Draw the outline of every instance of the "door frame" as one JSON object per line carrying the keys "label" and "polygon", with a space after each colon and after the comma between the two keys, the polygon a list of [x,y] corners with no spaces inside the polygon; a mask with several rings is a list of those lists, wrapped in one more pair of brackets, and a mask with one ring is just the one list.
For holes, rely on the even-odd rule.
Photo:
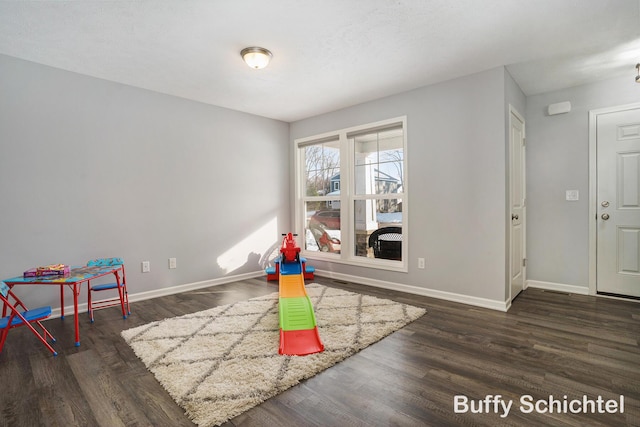
{"label": "door frame", "polygon": [[[508,278],[507,283],[508,289],[508,299],[507,304],[510,305],[513,299],[511,281],[513,276],[511,266],[511,258],[513,253],[512,240],[512,229],[511,210],[513,203],[511,196],[511,180],[513,164],[512,165],[511,140],[512,116],[514,116],[522,123],[524,144],[523,147],[523,161],[521,173],[522,177],[523,193],[524,199],[521,226],[522,224],[522,256],[525,260],[527,256],[526,249],[526,242],[527,238],[526,234],[527,226],[526,221],[527,217],[526,212],[527,208],[526,183],[526,123],[524,117],[518,112],[516,108],[509,104],[509,111],[508,134],[507,142],[508,148],[508,194],[507,215],[506,219],[508,226],[508,252],[507,256],[508,272]],[[527,287],[527,278],[526,274],[527,268],[526,264],[522,266],[522,272],[523,292]]]}
{"label": "door frame", "polygon": [[589,206],[588,210],[589,228],[589,295],[597,295],[597,202],[597,136],[597,117],[600,115],[624,111],[634,109],[640,109],[640,103],[628,104],[591,110],[589,112]]}

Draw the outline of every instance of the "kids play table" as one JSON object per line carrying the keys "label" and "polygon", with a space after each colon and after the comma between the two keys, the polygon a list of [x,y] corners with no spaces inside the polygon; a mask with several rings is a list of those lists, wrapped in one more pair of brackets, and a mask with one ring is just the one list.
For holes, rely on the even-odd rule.
{"label": "kids play table", "polygon": [[89,266],[71,267],[70,274],[66,277],[24,277],[20,276],[5,280],[2,280],[11,288],[17,285],[39,285],[60,286],[60,299],[61,319],[64,319],[64,290],[65,286],[72,290],[73,294],[74,319],[75,327],[75,347],[80,346],[78,299],[81,290],[82,284],[111,274],[115,275],[117,283],[120,284],[123,271],[123,265],[118,265],[114,266]]}

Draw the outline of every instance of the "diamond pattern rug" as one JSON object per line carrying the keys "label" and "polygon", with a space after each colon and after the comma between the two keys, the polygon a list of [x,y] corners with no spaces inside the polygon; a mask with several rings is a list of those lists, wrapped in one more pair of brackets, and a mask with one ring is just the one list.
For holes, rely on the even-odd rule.
{"label": "diamond pattern rug", "polygon": [[279,338],[278,292],[268,295],[191,314],[159,321],[122,331],[122,336],[172,397],[185,411],[188,417],[199,426],[218,425],[339,362],[424,315],[427,310],[400,303],[310,283],[306,288],[313,305],[320,336],[325,346],[324,352],[303,356],[282,356],[278,354]]}

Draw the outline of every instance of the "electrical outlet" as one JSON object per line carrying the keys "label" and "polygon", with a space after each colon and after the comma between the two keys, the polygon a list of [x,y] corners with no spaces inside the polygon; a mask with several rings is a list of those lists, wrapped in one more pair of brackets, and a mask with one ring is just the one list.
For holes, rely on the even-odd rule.
{"label": "electrical outlet", "polygon": [[169,269],[173,269],[177,268],[177,259],[175,258],[169,258]]}
{"label": "electrical outlet", "polygon": [[425,258],[418,258],[418,268],[420,269],[424,269],[425,267]]}
{"label": "electrical outlet", "polygon": [[142,264],[142,273],[146,273],[150,272],[150,262],[148,261],[143,261]]}

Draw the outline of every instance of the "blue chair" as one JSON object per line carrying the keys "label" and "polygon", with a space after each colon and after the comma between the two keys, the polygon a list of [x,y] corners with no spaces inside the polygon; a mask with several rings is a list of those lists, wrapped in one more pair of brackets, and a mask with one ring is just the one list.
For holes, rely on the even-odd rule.
{"label": "blue chair", "polygon": [[[0,319],[0,353],[3,348],[10,330],[17,327],[24,326],[28,327],[49,350],[55,357],[58,354],[49,343],[48,338],[52,343],[56,341],[50,332],[42,325],[41,321],[51,316],[52,310],[49,306],[28,310],[22,302],[12,291],[6,283],[0,281],[0,300],[3,304],[2,315]],[[38,331],[32,324],[40,328],[42,332]]]}
{"label": "blue chair", "polygon": [[[122,276],[120,281],[116,275],[116,282],[95,285],[93,286],[89,282],[88,301],[88,310],[91,323],[94,323],[94,311],[105,308],[120,305],[123,318],[126,319],[131,313],[130,311],[124,266],[124,262],[122,258],[100,258],[88,262],[86,266],[122,266]],[[93,297],[93,293],[98,292],[108,291],[115,290],[118,292],[118,297],[114,297],[101,300],[95,301]]]}

